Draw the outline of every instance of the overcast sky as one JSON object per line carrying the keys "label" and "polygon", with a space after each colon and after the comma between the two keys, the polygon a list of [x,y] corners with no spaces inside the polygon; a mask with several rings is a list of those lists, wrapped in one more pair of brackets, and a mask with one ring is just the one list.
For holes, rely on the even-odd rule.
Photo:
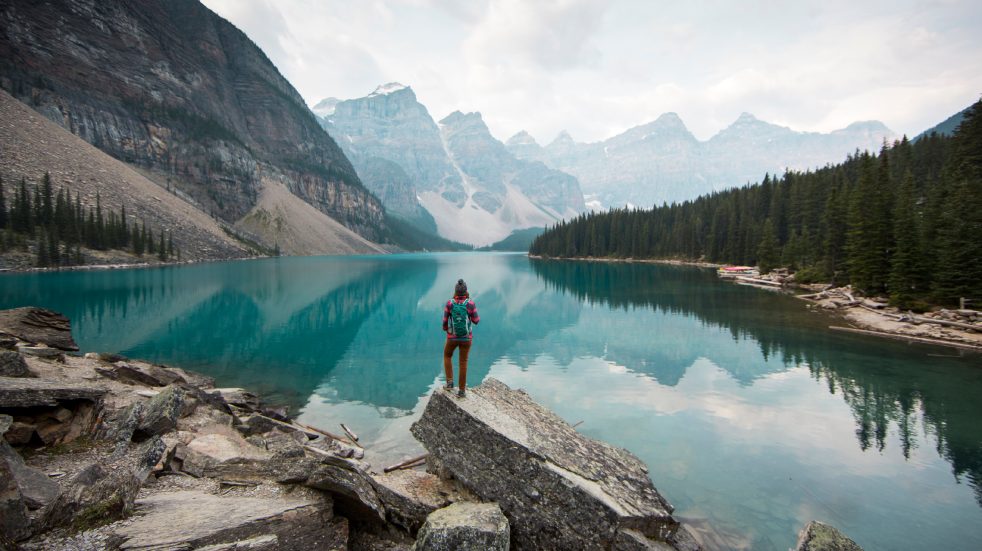
{"label": "overcast sky", "polygon": [[543,145],[565,128],[579,141],[598,141],[674,110],[698,138],[707,139],[746,111],[764,120],[806,131],[832,131],[858,120],[879,119],[896,132],[914,135],[979,99],[982,89],[982,3],[978,0],[892,1],[838,0],[815,1],[467,0],[326,1],[322,0],[203,0],[206,5],[236,25],[259,45],[310,105],[329,95],[343,99],[365,96],[381,83],[397,81],[410,86],[437,121],[454,110],[481,112],[495,136],[502,140],[525,128]]}

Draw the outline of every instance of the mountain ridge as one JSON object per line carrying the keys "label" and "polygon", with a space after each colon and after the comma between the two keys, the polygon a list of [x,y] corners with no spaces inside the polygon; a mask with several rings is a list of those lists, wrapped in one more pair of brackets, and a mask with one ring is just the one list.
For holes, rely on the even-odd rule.
{"label": "mountain ridge", "polygon": [[[305,203],[372,241],[385,234],[384,212],[380,202],[362,184],[348,159],[306,106],[298,93],[247,35],[196,0],[153,1],[149,0],[59,0],[42,3],[12,0],[2,7],[5,24],[0,36],[0,86],[58,124],[116,158],[140,168],[162,187],[176,188],[215,218],[232,225],[253,214],[266,190],[282,186]],[[260,232],[265,245],[272,248],[281,236],[274,226]]]}

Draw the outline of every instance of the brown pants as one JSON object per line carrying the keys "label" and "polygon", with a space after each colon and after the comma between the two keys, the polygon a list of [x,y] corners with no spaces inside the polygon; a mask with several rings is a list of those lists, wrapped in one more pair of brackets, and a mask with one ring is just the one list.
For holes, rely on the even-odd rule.
{"label": "brown pants", "polygon": [[460,352],[459,357],[459,388],[462,389],[466,388],[466,377],[468,357],[472,342],[470,341],[455,341],[447,338],[444,350],[444,366],[446,381],[450,384],[453,380],[453,373],[452,358],[454,350],[459,348]]}

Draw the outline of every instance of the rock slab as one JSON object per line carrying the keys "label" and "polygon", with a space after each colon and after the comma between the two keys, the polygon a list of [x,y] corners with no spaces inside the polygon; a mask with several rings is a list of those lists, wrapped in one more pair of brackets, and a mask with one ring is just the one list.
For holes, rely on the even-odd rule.
{"label": "rock slab", "polygon": [[278,549],[282,550],[319,549],[345,549],[347,541],[347,525],[342,519],[332,519],[329,502],[326,506],[310,500],[281,498],[224,497],[194,490],[187,490],[153,495],[136,501],[136,515],[131,522],[114,529],[114,533],[124,539],[120,547],[124,550],[175,549]]}
{"label": "rock slab", "polygon": [[32,377],[33,375],[30,371],[23,358],[18,352],[7,350],[0,350],[0,376],[9,377]]}
{"label": "rock slab", "polygon": [[811,521],[800,532],[795,551],[862,551],[862,547],[834,527],[817,521]]}
{"label": "rock slab", "polygon": [[412,427],[412,432],[441,466],[482,499],[497,502],[511,523],[513,544],[520,549],[581,549],[594,548],[617,549],[621,531],[639,534],[655,543],[664,543],[676,548],[694,548],[690,543],[681,541],[687,534],[671,515],[672,507],[657,491],[648,476],[646,466],[629,452],[583,436],[555,414],[537,404],[524,392],[513,390],[499,381],[489,378],[462,399],[445,392],[435,391],[420,419]]}
{"label": "rock slab", "polygon": [[46,309],[35,307],[25,307],[5,310],[0,310],[0,331],[16,337],[23,341],[34,343],[44,343],[51,347],[69,351],[75,351],[79,349],[72,337],[69,319],[61,314]]}
{"label": "rock slab", "polygon": [[509,551],[509,522],[496,503],[485,503],[460,502],[435,511],[429,515],[418,535],[412,551]]}
{"label": "rock slab", "polygon": [[5,407],[17,408],[21,407],[58,406],[60,401],[67,401],[84,400],[97,403],[106,393],[106,389],[82,384],[36,379],[13,377],[0,377],[0,403]]}

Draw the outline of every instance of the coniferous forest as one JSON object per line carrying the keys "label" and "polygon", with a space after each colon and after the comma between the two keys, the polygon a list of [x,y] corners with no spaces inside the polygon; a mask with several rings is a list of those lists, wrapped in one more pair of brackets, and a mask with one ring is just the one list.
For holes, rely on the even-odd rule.
{"label": "coniferous forest", "polygon": [[172,235],[160,230],[156,238],[152,228],[148,229],[145,222],[128,224],[125,204],[118,212],[102,208],[101,199],[97,194],[95,207],[85,208],[80,196],[64,188],[54,192],[49,173],[45,173],[39,184],[30,187],[23,178],[15,189],[9,203],[0,180],[0,253],[18,249],[35,254],[35,265],[39,267],[71,266],[85,264],[83,248],[97,251],[122,250],[140,257],[148,254],[162,261],[180,258],[180,251],[175,248]]}
{"label": "coniferous forest", "polygon": [[578,258],[669,258],[756,265],[764,272],[783,265],[797,272],[798,281],[827,281],[840,285],[848,283],[869,295],[888,295],[893,303],[904,308],[923,306],[925,301],[954,305],[961,296],[982,301],[982,100],[973,105],[952,137],[933,133],[911,142],[906,138],[883,147],[879,153],[857,152],[841,164],[807,172],[787,172],[781,177],[767,176],[758,184],[702,196],[692,201],[646,209],[613,209],[606,212],[586,214],[550,228],[532,243],[529,254],[547,257]]}

